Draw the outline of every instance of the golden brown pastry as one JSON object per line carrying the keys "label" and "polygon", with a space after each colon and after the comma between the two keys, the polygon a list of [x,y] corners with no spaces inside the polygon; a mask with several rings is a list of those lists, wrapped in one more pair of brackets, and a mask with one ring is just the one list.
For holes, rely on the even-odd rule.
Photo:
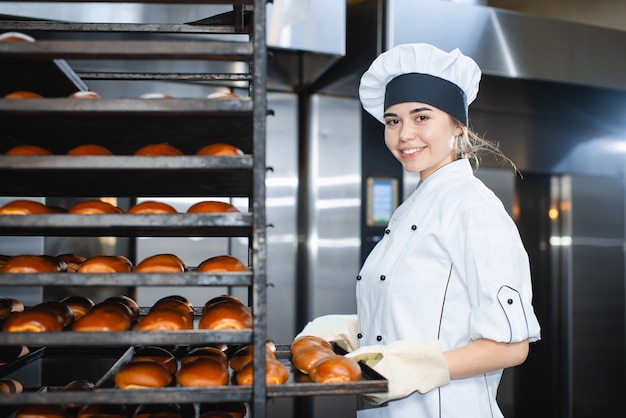
{"label": "golden brown pastry", "polygon": [[40,303],[31,308],[31,311],[44,311],[53,313],[57,316],[63,327],[70,325],[75,320],[73,312],[68,305],[55,301],[49,301]]}
{"label": "golden brown pastry", "polygon": [[57,260],[53,260],[52,258],[38,255],[16,255],[7,260],[0,270],[3,273],[55,273],[60,272],[64,265]]}
{"label": "golden brown pastry", "polygon": [[18,199],[7,203],[0,208],[0,215],[31,215],[50,214],[54,212],[48,207],[44,204],[40,202],[23,199]]}
{"label": "golden brown pastry", "polygon": [[164,331],[187,330],[193,329],[193,323],[188,316],[178,310],[164,308],[151,311],[139,320],[136,329],[139,331]]}
{"label": "golden brown pastry", "polygon": [[114,381],[117,387],[123,389],[141,389],[158,388],[168,386],[172,381],[172,376],[168,369],[163,365],[153,361],[134,361],[122,366],[115,376]]}
{"label": "golden brown pastry", "polygon": [[160,143],[158,144],[151,144],[140,148],[133,154],[136,156],[182,156],[185,154],[178,149],[165,143]]}
{"label": "golden brown pastry", "polygon": [[162,309],[174,310],[179,312],[183,314],[188,317],[191,322],[194,318],[194,310],[193,306],[190,301],[177,295],[172,295],[160,299],[154,303],[149,312],[156,311]]}
{"label": "golden brown pastry", "polygon": [[208,301],[207,301],[203,307],[202,313],[203,313],[209,308],[213,305],[221,302],[228,301],[236,303],[243,303],[242,301],[234,296],[225,294],[223,295],[217,296],[212,298]]}
{"label": "golden brown pastry", "polygon": [[235,206],[229,203],[221,201],[216,201],[211,200],[207,201],[202,201],[194,204],[188,208],[187,213],[217,213],[236,212],[240,212]]}
{"label": "golden brown pastry", "polygon": [[176,375],[176,380],[180,386],[222,386],[227,384],[229,380],[229,374],[228,369],[221,360],[210,358],[199,358],[181,366]]}
{"label": "golden brown pastry", "polygon": [[0,320],[6,318],[10,314],[14,312],[20,312],[24,310],[24,306],[21,301],[17,299],[8,297],[0,297]]}
{"label": "golden brown pastry", "polygon": [[108,149],[100,145],[94,144],[84,144],[73,148],[67,152],[67,155],[74,156],[110,156],[114,154]]}
{"label": "golden brown pastry", "polygon": [[4,96],[5,99],[38,99],[43,98],[43,96],[35,92],[29,91],[23,91],[19,90],[21,91],[14,91],[9,93]]}
{"label": "golden brown pastry", "polygon": [[198,265],[196,271],[204,273],[233,272],[248,272],[248,267],[235,257],[228,255],[221,255],[206,259]]}
{"label": "golden brown pastry", "polygon": [[293,354],[292,359],[292,364],[301,372],[308,375],[311,367],[318,361],[335,354],[333,350],[325,347],[311,345],[311,346],[302,347]]}
{"label": "golden brown pastry", "polygon": [[164,348],[155,346],[148,346],[138,349],[129,362],[144,361],[154,361],[166,367],[171,374],[175,373],[178,368],[178,364],[176,358],[173,353]]}
{"label": "golden brown pastry", "polygon": [[[249,344],[241,347],[237,349],[230,359],[230,366],[233,371],[238,372],[245,366],[253,360],[253,344]],[[268,341],[265,345],[265,353],[267,359],[276,359],[276,348],[272,341]]]}
{"label": "golden brown pastry", "polygon": [[52,155],[52,152],[42,147],[34,145],[17,145],[8,150],[5,154],[13,156],[45,156]]}
{"label": "golden brown pastry", "polygon": [[322,338],[315,336],[308,336],[304,335],[306,336],[301,336],[295,339],[292,343],[290,347],[290,353],[292,356],[301,348],[307,346],[311,346],[311,345],[324,347],[332,350],[332,345],[326,340]]}
{"label": "golden brown pastry", "polygon": [[122,209],[108,202],[97,199],[80,202],[71,207],[68,211],[69,214],[91,215],[106,214],[116,214],[125,213]]}
{"label": "golden brown pastry", "polygon": [[225,352],[215,347],[205,346],[207,347],[197,347],[189,351],[186,355],[182,357],[181,361],[181,365],[185,365],[185,364],[198,358],[214,358],[224,363],[225,366],[228,366],[229,362],[228,358]]}
{"label": "golden brown pastry", "polygon": [[139,315],[139,306],[137,302],[129,296],[123,295],[113,296],[106,299],[102,304],[107,303],[120,303],[125,306],[129,308],[131,312],[131,317],[134,321]]}
{"label": "golden brown pastry", "polygon": [[89,258],[82,263],[80,265],[77,270],[78,273],[129,273],[132,271],[132,267],[125,261],[117,256],[95,256]]}
{"label": "golden brown pastry", "polygon": [[219,330],[232,329],[248,329],[252,327],[253,321],[253,316],[250,308],[240,303],[226,301],[215,304],[205,310],[198,324],[199,329]]}
{"label": "golden brown pastry", "polygon": [[[270,358],[266,358],[266,384],[269,385],[284,384],[289,379],[289,372],[287,367],[278,360]],[[236,373],[235,378],[238,385],[249,385],[253,384],[254,365],[253,362],[248,362],[241,370]]]}
{"label": "golden brown pastry", "polygon": [[27,405],[19,407],[16,413],[15,418],[66,418],[66,413],[65,408],[60,405]]}
{"label": "golden brown pastry", "polygon": [[134,270],[137,273],[183,273],[187,269],[184,263],[178,256],[171,254],[158,254],[146,258],[137,264]]}
{"label": "golden brown pastry", "polygon": [[309,376],[312,381],[319,383],[337,383],[352,382],[360,380],[362,372],[356,361],[350,358],[339,355],[334,355],[323,359],[314,364],[309,371]]}
{"label": "golden brown pastry", "polygon": [[72,330],[80,332],[101,332],[124,331],[129,329],[133,320],[133,314],[130,308],[121,302],[109,301],[104,301],[94,306],[88,313],[78,320],[72,325]]}
{"label": "golden brown pastry", "polygon": [[95,304],[92,299],[84,296],[77,295],[73,295],[63,298],[59,302],[69,307],[73,313],[75,321],[83,317]]}
{"label": "golden brown pastry", "polygon": [[23,392],[23,385],[17,380],[10,378],[2,378],[0,381],[0,393],[19,393]]}
{"label": "golden brown pastry", "polygon": [[51,332],[60,331],[63,329],[63,325],[57,314],[49,311],[29,309],[21,312],[11,314],[6,320],[3,329],[8,332]]}
{"label": "golden brown pastry", "polygon": [[66,270],[69,272],[76,272],[81,263],[82,264],[87,258],[76,254],[62,254],[57,256],[57,260],[58,259],[62,261],[66,264]]}
{"label": "golden brown pastry", "polygon": [[149,200],[151,201],[147,201],[141,202],[131,207],[127,212],[129,214],[174,214],[178,213],[176,209],[172,206],[168,204],[161,202]]}
{"label": "golden brown pastry", "polygon": [[32,36],[19,32],[7,32],[0,34],[0,41],[12,42],[16,41],[21,42],[35,42],[35,40]]}
{"label": "golden brown pastry", "polygon": [[196,153],[196,155],[203,156],[239,156],[244,155],[242,150],[232,145],[223,143],[213,143],[205,146],[199,149]]}
{"label": "golden brown pastry", "polygon": [[96,99],[101,98],[100,94],[96,92],[92,91],[76,91],[68,96],[68,98],[87,99]]}

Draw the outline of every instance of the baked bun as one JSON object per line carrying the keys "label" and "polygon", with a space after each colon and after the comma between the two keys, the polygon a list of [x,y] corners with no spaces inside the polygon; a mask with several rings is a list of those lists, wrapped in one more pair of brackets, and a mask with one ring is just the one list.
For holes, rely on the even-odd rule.
{"label": "baked bun", "polygon": [[4,264],[0,270],[0,272],[5,273],[56,273],[61,271],[64,265],[59,262],[59,260],[55,260],[50,257],[46,257],[38,255],[17,255],[12,257]]}
{"label": "baked bun", "polygon": [[63,325],[57,314],[50,311],[30,309],[22,312],[11,314],[5,321],[3,329],[8,332],[51,332],[60,331],[63,329]]}
{"label": "baked bun", "polygon": [[101,98],[100,94],[96,92],[90,91],[76,91],[68,96],[68,98],[87,99],[96,99]]}
{"label": "baked bun", "polygon": [[[289,379],[289,370],[285,365],[276,359],[266,358],[266,384],[269,385],[283,384]],[[235,377],[238,385],[252,385],[253,383],[254,366],[253,362],[249,362],[238,372],[237,372]]]}
{"label": "baked bun", "polygon": [[189,321],[193,322],[194,318],[194,309],[192,304],[185,298],[180,299],[178,295],[174,295],[166,297],[160,299],[154,303],[149,312],[152,312],[160,310],[171,310],[176,311],[186,316],[189,320]]}
{"label": "baked bun", "polygon": [[6,297],[0,297],[0,320],[6,318],[10,314],[14,312],[20,312],[24,310],[24,305],[18,299]]}
{"label": "baked bun", "polygon": [[61,322],[63,327],[70,325],[74,320],[74,316],[73,312],[68,305],[55,301],[48,301],[36,305],[30,310],[39,311],[44,311],[54,313],[58,318]]}
{"label": "baked bun", "polygon": [[189,330],[193,329],[193,323],[188,316],[178,310],[170,309],[156,309],[158,310],[151,311],[139,320],[136,329],[139,331],[160,331],[165,330],[169,331],[180,330]]}
{"label": "baked bun", "polygon": [[16,360],[30,353],[29,347],[25,346],[16,345],[14,346],[0,346],[0,366],[3,366]]}
{"label": "baked bun", "polygon": [[15,415],[15,418],[66,418],[66,413],[65,408],[60,405],[26,405],[19,407]]}
{"label": "baked bun", "polygon": [[225,352],[215,347],[205,346],[207,347],[196,347],[189,351],[186,355],[182,357],[181,362],[181,366],[183,366],[187,363],[195,360],[199,358],[213,358],[223,362],[225,366],[228,366],[229,361],[227,356]]}
{"label": "baked bun", "polygon": [[34,145],[19,145],[11,148],[4,154],[14,156],[43,156],[54,155],[50,151],[42,147]]}
{"label": "baked bun", "polygon": [[115,376],[114,381],[117,387],[123,389],[141,389],[158,388],[168,386],[172,381],[172,375],[167,368],[163,365],[153,361],[134,361],[122,366]]}
{"label": "baked bun", "polygon": [[42,203],[35,201],[27,200],[23,199],[19,199],[10,202],[4,205],[0,209],[0,215],[30,215],[49,214],[53,212],[49,207]]}
{"label": "baked bun", "polygon": [[170,205],[162,202],[154,201],[144,201],[133,206],[126,212],[129,214],[174,214],[178,213],[176,209]]}
{"label": "baked bun", "polygon": [[188,362],[184,365],[182,365],[176,374],[176,380],[180,386],[222,386],[227,384],[229,380],[229,372],[227,366],[221,361],[217,359],[204,357],[206,358],[199,358],[193,361]]}
{"label": "baked bun", "polygon": [[209,99],[232,99],[239,98],[241,97],[237,94],[233,92],[227,91],[218,91],[208,94],[207,97]]}
{"label": "baked bun", "polygon": [[292,358],[292,364],[301,372],[308,375],[311,367],[318,361],[330,356],[335,355],[334,351],[328,348],[313,345],[309,346],[303,347],[296,351]]}
{"label": "baked bun", "polygon": [[130,308],[121,302],[105,301],[96,305],[85,315],[75,322],[72,326],[72,331],[85,332],[101,332],[124,331],[129,329],[133,320],[133,314]]}
{"label": "baked bun", "polygon": [[219,330],[232,329],[247,329],[252,328],[253,322],[253,316],[249,307],[241,303],[231,302],[226,302],[228,301],[215,304],[205,310],[198,324],[199,329]]}
{"label": "baked bun", "polygon": [[183,273],[186,269],[184,262],[178,257],[172,254],[158,254],[146,258],[136,265],[134,271],[137,273]]}
{"label": "baked bun", "polygon": [[19,32],[7,32],[0,34],[0,41],[11,42],[35,42],[35,38],[29,35]]}
{"label": "baked bun", "polygon": [[169,99],[174,97],[170,95],[170,94],[158,92],[153,92],[149,93],[145,93],[139,96],[140,99]]}
{"label": "baked bun", "polygon": [[78,413],[76,418],[127,418],[127,411],[125,406],[121,404],[93,404],[83,406]]}
{"label": "baked bun", "polygon": [[206,312],[207,309],[216,304],[219,303],[226,301],[237,303],[242,303],[242,301],[234,296],[225,294],[211,298],[209,301],[207,301],[203,307],[202,312],[202,313]]}
{"label": "baked bun", "polygon": [[207,145],[199,149],[196,153],[196,155],[203,156],[241,156],[245,153],[240,149],[232,145],[223,143],[215,143],[213,144]]}
{"label": "baked bun", "polygon": [[[245,366],[253,360],[253,344],[249,344],[241,347],[236,351],[230,359],[230,368],[236,372],[239,372]],[[273,343],[268,341],[265,345],[265,354],[267,359],[276,359],[276,351],[275,347]]]}
{"label": "baked bun", "polygon": [[0,393],[19,393],[23,392],[23,385],[17,380],[10,378],[0,378]]}
{"label": "baked bun", "polygon": [[92,299],[84,296],[77,295],[73,295],[63,298],[59,302],[69,307],[69,308],[73,313],[75,321],[83,317],[95,304]]}
{"label": "baked bun", "polygon": [[197,266],[196,271],[204,273],[233,272],[248,272],[248,267],[235,257],[228,255],[221,255],[206,259]]}
{"label": "baked bun", "polygon": [[79,265],[77,272],[80,273],[128,273],[132,272],[132,267],[124,260],[116,256],[95,256],[89,258]]}
{"label": "baked bun", "polygon": [[306,335],[295,338],[290,347],[290,354],[293,356],[300,348],[313,345],[314,346],[318,346],[327,348],[332,350],[332,345],[329,341],[317,336],[313,336]]}
{"label": "baked bun", "polygon": [[146,346],[138,349],[132,357],[130,361],[131,362],[154,361],[166,367],[171,374],[175,373],[178,368],[178,363],[173,353],[164,348],[155,346]]}
{"label": "baked bun", "polygon": [[309,371],[309,376],[312,381],[319,383],[337,383],[352,382],[360,380],[362,372],[356,361],[350,358],[339,355],[334,355],[323,359],[314,364]]}
{"label": "baked bun", "polygon": [[66,270],[69,272],[76,272],[81,264],[86,261],[86,257],[81,256],[77,254],[73,254],[67,253],[69,254],[61,254],[56,256],[56,258],[62,261],[66,264]]}
{"label": "baked bun", "polygon": [[95,144],[85,144],[73,148],[67,152],[67,155],[74,156],[110,156],[114,154],[108,149],[102,146]]}
{"label": "baked bun", "polygon": [[178,149],[165,143],[161,143],[157,144],[153,144],[145,146],[137,150],[134,154],[136,156],[182,156],[185,154]]}
{"label": "baked bun", "polygon": [[38,99],[43,98],[43,96],[35,92],[29,91],[14,91],[9,93],[4,96],[5,99]]}
{"label": "baked bun", "polygon": [[109,303],[119,303],[127,307],[131,312],[131,316],[133,320],[139,316],[140,310],[138,303],[130,297],[125,295],[120,295],[118,296],[113,296],[106,299],[102,304]]}
{"label": "baked bun", "polygon": [[125,213],[122,209],[112,204],[98,199],[89,200],[77,203],[68,210],[68,214],[82,214],[80,215],[116,214]]}
{"label": "baked bun", "polygon": [[239,402],[235,401],[233,402],[205,403],[200,404],[199,412],[201,418],[207,418],[212,417],[216,418],[220,415],[211,415],[218,413],[227,413],[227,418],[244,418],[247,413],[247,408],[245,402]]}
{"label": "baked bun", "polygon": [[220,201],[202,201],[195,204],[188,208],[187,213],[217,213],[236,212],[240,212],[236,207],[229,203]]}

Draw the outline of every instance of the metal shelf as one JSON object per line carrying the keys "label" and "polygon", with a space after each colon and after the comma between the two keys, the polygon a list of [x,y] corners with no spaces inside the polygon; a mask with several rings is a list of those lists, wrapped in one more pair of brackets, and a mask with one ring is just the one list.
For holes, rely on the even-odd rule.
{"label": "metal shelf", "polygon": [[228,273],[212,274],[192,272],[179,273],[112,273],[108,274],[88,273],[60,273],[23,274],[9,273],[0,273],[0,285],[9,286],[172,286],[248,286],[252,285],[251,273]]}
{"label": "metal shelf", "polygon": [[172,237],[203,237],[234,236],[245,237],[251,235],[252,219],[252,213],[226,213],[190,214],[180,213],[174,214],[135,215],[131,214],[80,215],[66,214],[10,216],[0,216],[0,235],[9,236],[106,236],[151,237],[165,236]]}

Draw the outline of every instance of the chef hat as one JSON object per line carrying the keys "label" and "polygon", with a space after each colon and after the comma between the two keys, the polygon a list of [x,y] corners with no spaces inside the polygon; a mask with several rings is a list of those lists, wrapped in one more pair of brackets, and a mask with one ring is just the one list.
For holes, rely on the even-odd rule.
{"label": "chef hat", "polygon": [[405,102],[420,102],[430,104],[458,119],[467,126],[467,110],[469,105],[477,96],[481,72],[476,62],[456,49],[448,53],[428,44],[421,43],[399,45],[379,55],[363,75],[360,82],[359,95],[363,108],[383,124],[383,115],[386,108],[394,104]]}

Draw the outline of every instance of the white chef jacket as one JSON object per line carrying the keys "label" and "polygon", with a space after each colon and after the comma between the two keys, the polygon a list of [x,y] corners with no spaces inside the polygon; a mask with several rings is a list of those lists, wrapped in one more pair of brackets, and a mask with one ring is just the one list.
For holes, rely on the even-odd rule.
{"label": "white chef jacket", "polygon": [[[516,226],[495,194],[475,177],[468,160],[461,159],[444,166],[429,176],[394,213],[382,239],[367,258],[357,278],[357,308],[360,346],[387,344],[399,340],[426,342],[439,340],[442,350],[446,351],[465,345],[474,339],[485,338],[508,343],[540,340],[540,328],[532,306],[532,294],[528,256],[524,249]],[[503,370],[499,370],[484,375],[452,380],[449,384],[424,394],[415,393],[404,399],[390,402],[383,406],[360,410],[358,418],[482,418],[503,417],[496,402],[496,393]]]}

